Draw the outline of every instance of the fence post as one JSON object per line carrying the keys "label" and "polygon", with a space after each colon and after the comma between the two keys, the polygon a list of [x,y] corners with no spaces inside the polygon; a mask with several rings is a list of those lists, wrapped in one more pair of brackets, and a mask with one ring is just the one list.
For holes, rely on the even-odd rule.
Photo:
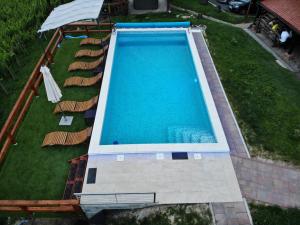
{"label": "fence post", "polygon": [[117,194],[115,192],[115,197],[116,203],[118,203]]}
{"label": "fence post", "polygon": [[35,96],[38,96],[39,95],[37,90],[34,86],[34,83],[31,88]]}
{"label": "fence post", "polygon": [[156,192],[154,192],[154,202],[152,203],[156,203]]}
{"label": "fence post", "polygon": [[11,133],[9,133],[8,136],[11,140],[13,144],[16,144],[17,143],[15,139]]}
{"label": "fence post", "polygon": [[110,16],[111,13],[111,3],[108,3],[108,12]]}
{"label": "fence post", "polygon": [[51,63],[53,62],[53,57],[50,51],[46,54],[48,54],[48,62]]}

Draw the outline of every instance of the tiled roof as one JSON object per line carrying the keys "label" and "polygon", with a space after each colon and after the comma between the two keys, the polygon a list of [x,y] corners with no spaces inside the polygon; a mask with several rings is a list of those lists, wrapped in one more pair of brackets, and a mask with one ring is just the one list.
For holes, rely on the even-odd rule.
{"label": "tiled roof", "polygon": [[261,4],[264,8],[280,18],[280,19],[297,32],[300,33],[300,0],[261,0]]}

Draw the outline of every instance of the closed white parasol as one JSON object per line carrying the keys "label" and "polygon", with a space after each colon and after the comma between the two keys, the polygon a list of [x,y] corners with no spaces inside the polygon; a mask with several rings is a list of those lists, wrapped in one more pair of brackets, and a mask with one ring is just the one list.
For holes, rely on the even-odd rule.
{"label": "closed white parasol", "polygon": [[45,87],[48,100],[49,101],[53,102],[51,103],[55,103],[59,102],[62,96],[61,90],[60,89],[54,79],[48,67],[46,66],[41,66],[40,71],[43,75],[43,78]]}
{"label": "closed white parasol", "polygon": [[[41,66],[40,71],[43,75],[43,78],[47,96],[48,101],[52,102],[53,103],[58,103],[60,100],[62,96],[62,93],[59,87],[55,81],[51,73],[49,68],[46,66]],[[71,116],[65,116],[63,115],[61,119],[59,124],[62,125],[71,125],[73,117]]]}

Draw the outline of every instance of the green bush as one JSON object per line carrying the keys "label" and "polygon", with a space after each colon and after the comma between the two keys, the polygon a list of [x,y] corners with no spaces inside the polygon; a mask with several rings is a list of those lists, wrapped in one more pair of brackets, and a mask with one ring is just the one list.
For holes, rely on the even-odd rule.
{"label": "green bush", "polygon": [[61,2],[58,0],[33,0],[29,1],[23,0],[0,0],[0,68],[0,72],[3,73],[10,71],[13,67],[14,61],[18,60],[18,54],[23,53],[26,49],[26,44],[34,38],[37,34],[37,30],[53,7],[59,4]]}
{"label": "green bush", "polygon": [[254,224],[255,225],[295,225],[300,224],[300,210],[291,208],[287,209],[283,209],[275,206],[269,206],[257,205],[251,204],[251,212]]}

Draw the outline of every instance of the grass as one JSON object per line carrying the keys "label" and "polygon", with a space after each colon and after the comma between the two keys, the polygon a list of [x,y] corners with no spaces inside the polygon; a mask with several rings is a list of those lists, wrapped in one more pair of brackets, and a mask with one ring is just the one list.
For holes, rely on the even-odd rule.
{"label": "grass", "polygon": [[300,90],[299,88],[300,82],[294,74],[279,66],[272,55],[267,52],[243,31],[239,29],[210,22],[206,22],[208,28],[206,33],[208,37],[210,50],[220,76],[227,95],[242,128],[243,133],[246,137],[247,141],[251,146],[252,152],[256,154],[266,153],[273,157],[279,156],[279,158],[300,165]]}
{"label": "grass", "polygon": [[[81,155],[87,152],[87,146],[68,147],[40,148],[42,141],[46,133],[57,130],[76,131],[85,127],[83,114],[74,114],[74,121],[71,127],[59,127],[58,122],[61,116],[52,114],[55,105],[47,101],[43,83],[39,89],[40,96],[34,100],[23,123],[22,124],[16,137],[18,144],[17,146],[11,146],[7,158],[0,171],[0,199],[61,199],[62,196],[69,167],[68,160]],[[71,77],[71,73],[67,72],[68,65],[74,60],[74,52],[79,49],[79,39],[73,39],[71,40],[64,40],[54,59],[54,64],[50,67],[53,75],[59,86],[63,87],[64,78]],[[98,87],[80,88],[72,87],[74,88],[62,88],[63,99],[74,100],[85,100],[90,98],[98,93]]]}
{"label": "grass", "polygon": [[250,16],[247,18],[243,15],[234,14],[229,12],[218,11],[218,9],[210,4],[202,4],[201,5],[200,0],[171,0],[171,3],[177,6],[192,10],[205,15],[213,17],[220,20],[235,24],[241,23],[250,22],[254,19]]}
{"label": "grass", "polygon": [[300,224],[300,210],[298,209],[284,209],[274,206],[267,206],[250,204],[251,209],[251,213],[253,221],[255,225],[293,225]]}
{"label": "grass", "polygon": [[[0,199],[60,199],[62,196],[69,168],[68,160],[86,153],[88,146],[84,145],[73,147],[57,147],[41,148],[40,146],[46,133],[57,130],[75,131],[85,128],[83,114],[74,114],[75,117],[72,126],[67,128],[59,127],[58,124],[60,117],[53,114],[54,105],[47,101],[44,87],[42,84],[39,90],[40,96],[33,101],[25,119],[20,127],[16,137],[18,144],[17,146],[11,146],[8,152],[6,160],[0,169]],[[69,64],[74,61],[74,54],[79,48],[79,44],[80,40],[76,39],[62,41],[62,47],[58,50],[54,60],[55,64],[50,67],[52,73],[59,86],[62,87],[65,79],[72,75],[67,70]],[[19,71],[23,78],[10,82],[12,87],[14,82],[20,82],[15,87],[17,96],[5,99],[5,103],[12,105],[28,78],[28,75],[34,67],[42,51],[38,42],[34,44],[35,48],[30,49],[30,55],[26,59],[26,71]],[[85,100],[90,98],[98,93],[98,88],[93,87],[87,88],[79,88],[73,87],[62,89],[63,93],[63,99],[72,100]],[[177,20],[168,14],[159,14],[152,17],[158,21],[162,18],[166,20]],[[5,112],[4,119],[9,112],[11,107],[6,107]],[[137,16],[137,21],[143,19],[143,16]],[[89,73],[81,73],[82,76]]]}

